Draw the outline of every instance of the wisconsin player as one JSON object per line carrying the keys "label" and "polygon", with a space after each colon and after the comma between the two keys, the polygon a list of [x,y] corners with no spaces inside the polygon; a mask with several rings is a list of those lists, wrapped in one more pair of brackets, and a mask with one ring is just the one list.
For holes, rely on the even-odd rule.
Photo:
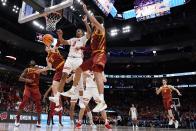
{"label": "wisconsin player", "polygon": [[129,111],[129,117],[131,115],[132,120],[133,128],[135,127],[138,128],[137,122],[138,124],[137,117],[137,110],[135,106],[134,105],[133,103],[132,106]]}
{"label": "wisconsin player", "polygon": [[36,107],[36,111],[38,114],[37,127],[41,127],[40,122],[40,117],[42,109],[41,104],[41,95],[39,89],[39,83],[40,73],[42,73],[48,70],[48,68],[41,69],[35,66],[36,64],[37,63],[33,60],[31,60],[29,64],[29,67],[24,70],[19,79],[20,80],[18,81],[25,82],[25,87],[23,95],[23,99],[19,106],[18,112],[17,113],[15,122],[15,126],[18,127],[20,126],[20,115],[31,98],[34,102]]}
{"label": "wisconsin player", "polygon": [[162,79],[162,83],[163,85],[159,88],[160,89],[156,88],[156,93],[157,95],[161,93],[162,93],[163,103],[165,110],[168,114],[169,121],[169,125],[171,125],[175,124],[175,127],[178,127],[179,122],[176,120],[175,119],[171,109],[172,101],[172,91],[175,91],[180,97],[181,95],[181,94],[178,89],[177,89],[170,85],[167,85],[167,79]]}
{"label": "wisconsin player", "polygon": [[76,93],[74,91],[80,79],[82,72],[89,70],[92,70],[94,74],[96,83],[97,83],[99,93],[100,101],[97,105],[93,110],[94,112],[98,112],[102,111],[107,108],[107,106],[104,99],[104,84],[102,78],[102,73],[104,70],[104,69],[106,62],[106,34],[105,29],[102,24],[103,24],[103,20],[102,17],[99,17],[95,18],[95,17],[90,15],[86,7],[86,5],[83,5],[83,9],[86,14],[88,17],[91,23],[91,25],[93,28],[93,32],[91,36],[91,40],[90,44],[92,52],[91,56],[92,57],[85,61],[84,61],[82,65],[76,70],[76,76],[74,80],[72,88],[67,92],[71,94],[72,94]]}
{"label": "wisconsin player", "polygon": [[[92,97],[96,103],[100,102],[100,99],[98,90],[97,85],[95,81],[94,73],[91,71],[86,71],[84,72],[83,73],[83,78],[86,83],[85,82],[86,87],[86,91],[85,89],[83,99],[85,105],[89,111],[89,109],[88,104]],[[77,130],[78,129],[82,128],[82,120],[84,115],[85,109],[86,108],[81,108],[79,113],[79,117],[78,121],[76,125]],[[111,127],[107,118],[107,115],[105,110],[102,110],[101,113],[103,119],[105,123],[105,128],[110,129],[111,129]],[[101,78],[103,82],[106,82],[107,81],[103,73],[102,74]],[[92,120],[91,119],[90,123],[93,127],[93,123],[94,124]]]}
{"label": "wisconsin player", "polygon": [[[62,106],[60,104],[60,92],[59,85],[62,75],[62,73],[65,61],[64,60],[59,51],[57,46],[52,48],[47,46],[46,46],[45,50],[48,54],[47,59],[46,57],[47,64],[50,69],[54,68],[55,69],[55,73],[53,77],[52,85],[51,86],[54,97],[49,97],[49,100],[55,103],[56,105],[55,111],[60,112],[58,111],[62,110]],[[56,44],[59,45],[59,44],[60,43]]]}
{"label": "wisconsin player", "polygon": [[[64,86],[66,82],[66,80],[69,75],[72,71],[77,69],[83,62],[83,52],[82,48],[85,47],[86,43],[90,37],[91,33],[91,29],[87,22],[87,18],[85,15],[82,19],[86,27],[87,32],[85,35],[84,32],[82,29],[77,29],[76,33],[76,37],[72,38],[68,40],[63,39],[63,34],[62,30],[57,30],[57,32],[58,38],[61,44],[66,45],[70,45],[70,48],[68,56],[64,65],[63,71],[62,78],[60,82],[60,90],[63,91],[64,91]],[[65,92],[63,93],[61,93],[61,95],[70,97],[70,94],[68,94]],[[78,89],[81,90],[80,94],[81,94],[82,97],[82,91],[84,89]]]}

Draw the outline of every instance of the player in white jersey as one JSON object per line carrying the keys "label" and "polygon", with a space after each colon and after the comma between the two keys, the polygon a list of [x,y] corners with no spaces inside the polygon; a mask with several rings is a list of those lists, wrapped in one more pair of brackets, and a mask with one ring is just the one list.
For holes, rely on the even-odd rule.
{"label": "player in white jersey", "polygon": [[[70,105],[70,115],[71,125],[74,125],[74,118],[75,106],[79,98],[79,89],[80,88],[82,87],[83,89],[83,76],[81,76],[81,80],[78,85],[80,87],[78,88],[76,88],[76,94],[71,96]],[[92,112],[89,110],[87,110],[87,116],[89,117],[90,123],[94,124],[93,123],[92,118]],[[73,82],[73,80],[75,76],[74,72],[67,80],[66,83],[70,83],[72,80]],[[80,109],[81,107],[84,108],[86,107],[83,107],[83,102],[82,104],[80,99],[79,103]]]}
{"label": "player in white jersey", "polygon": [[[91,99],[92,98],[96,101],[94,102],[99,102],[100,100],[99,94],[96,82],[95,81],[94,75],[92,71],[85,71],[87,72],[83,72],[83,78],[86,83],[85,82],[86,88],[86,90],[84,92],[83,101],[85,105],[86,107]],[[79,114],[79,118],[77,123],[76,128],[79,129],[82,127],[82,119],[84,114],[85,108],[81,108]],[[110,124],[109,126],[109,121],[107,120],[107,116],[105,110],[103,110],[102,112],[101,110],[101,114],[103,118],[103,119],[105,122],[105,126],[107,129],[111,129]],[[104,75],[103,77],[103,81],[105,82],[107,81]]]}
{"label": "player in white jersey", "polygon": [[[76,37],[68,40],[63,39],[63,34],[62,30],[57,30],[58,40],[59,40],[61,44],[66,45],[70,45],[70,48],[68,56],[64,65],[64,67],[62,77],[61,79],[59,88],[61,92],[65,91],[64,90],[64,86],[66,82],[66,80],[68,76],[72,71],[77,69],[83,62],[83,49],[81,48],[85,47],[86,43],[90,37],[91,33],[91,29],[87,22],[87,18],[85,15],[82,19],[86,27],[87,32],[85,35],[82,29],[77,29],[76,33]],[[60,93],[62,94],[61,95],[70,97],[70,95],[65,93]],[[83,90],[82,88],[81,90]]]}
{"label": "player in white jersey", "polygon": [[133,103],[132,106],[129,111],[129,117],[131,115],[132,120],[133,128],[135,127],[138,128],[137,122],[138,124],[137,117],[137,110],[135,106],[134,105]]}

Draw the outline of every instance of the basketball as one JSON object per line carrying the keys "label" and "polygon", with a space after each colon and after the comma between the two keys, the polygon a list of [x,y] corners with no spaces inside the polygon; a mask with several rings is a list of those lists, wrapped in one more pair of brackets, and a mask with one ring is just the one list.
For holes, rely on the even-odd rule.
{"label": "basketball", "polygon": [[42,38],[43,43],[47,46],[50,46],[52,44],[53,40],[53,36],[49,34],[45,34]]}

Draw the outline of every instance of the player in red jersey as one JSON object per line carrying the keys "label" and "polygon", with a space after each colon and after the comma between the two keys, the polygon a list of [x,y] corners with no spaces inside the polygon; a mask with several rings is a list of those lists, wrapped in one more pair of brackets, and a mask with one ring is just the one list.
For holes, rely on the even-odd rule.
{"label": "player in red jersey", "polygon": [[[53,77],[53,81],[51,86],[54,97],[49,97],[49,100],[55,103],[56,105],[55,111],[60,112],[58,111],[62,110],[62,106],[60,104],[60,93],[58,87],[59,89],[59,83],[61,79],[62,75],[63,68],[64,66],[64,62],[65,62],[63,58],[58,50],[58,47],[57,46],[52,48],[50,47],[46,47],[46,51],[48,54],[47,59],[46,57],[47,64],[50,69],[54,68],[55,69],[55,73]],[[57,45],[59,45],[58,43]]]}
{"label": "player in red jersey", "polygon": [[74,80],[72,88],[68,91],[68,93],[73,94],[75,94],[75,89],[80,79],[82,72],[89,70],[92,70],[94,74],[96,83],[97,83],[98,89],[100,96],[100,101],[97,105],[93,110],[95,112],[100,112],[107,108],[107,106],[104,99],[104,83],[102,79],[102,73],[104,70],[106,62],[106,34],[105,29],[102,24],[103,24],[103,20],[102,17],[99,17],[95,18],[94,16],[90,15],[86,7],[86,5],[83,5],[83,9],[84,11],[88,17],[91,23],[92,29],[93,27],[93,32],[91,36],[91,40],[90,44],[92,52],[91,56],[92,57],[85,61],[84,61],[82,65],[76,70],[76,76]]}
{"label": "player in red jersey", "polygon": [[42,110],[41,105],[41,95],[39,89],[39,83],[40,73],[47,71],[48,69],[47,67],[43,69],[41,69],[37,67],[35,67],[36,64],[34,60],[31,60],[28,68],[25,69],[21,75],[18,81],[25,82],[25,87],[23,95],[23,101],[20,103],[18,111],[16,116],[15,125],[16,127],[20,126],[20,115],[24,108],[28,102],[31,97],[35,103],[36,107],[36,112],[37,110],[38,116],[37,127],[41,127],[40,122],[40,115]]}
{"label": "player in red jersey", "polygon": [[[172,91],[176,91],[179,96],[181,96],[181,94],[178,89],[177,89],[170,85],[167,85],[167,79],[163,79],[162,82],[163,85],[158,89],[157,87],[156,89],[156,93],[157,95],[161,93],[162,93],[163,103],[164,107],[168,114],[169,121],[169,125],[173,125],[173,123],[174,123],[176,128],[178,128],[178,126],[179,122],[176,120],[175,119],[171,109],[172,101]],[[175,124],[174,122],[175,121]]]}

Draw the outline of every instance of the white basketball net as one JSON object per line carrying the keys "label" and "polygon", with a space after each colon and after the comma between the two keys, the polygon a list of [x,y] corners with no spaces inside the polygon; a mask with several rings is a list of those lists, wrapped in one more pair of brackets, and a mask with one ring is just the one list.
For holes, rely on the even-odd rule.
{"label": "white basketball net", "polygon": [[46,22],[46,30],[49,31],[55,31],[56,29],[56,24],[61,20],[62,16],[61,14],[57,12],[52,12],[54,13],[51,13],[45,16]]}

